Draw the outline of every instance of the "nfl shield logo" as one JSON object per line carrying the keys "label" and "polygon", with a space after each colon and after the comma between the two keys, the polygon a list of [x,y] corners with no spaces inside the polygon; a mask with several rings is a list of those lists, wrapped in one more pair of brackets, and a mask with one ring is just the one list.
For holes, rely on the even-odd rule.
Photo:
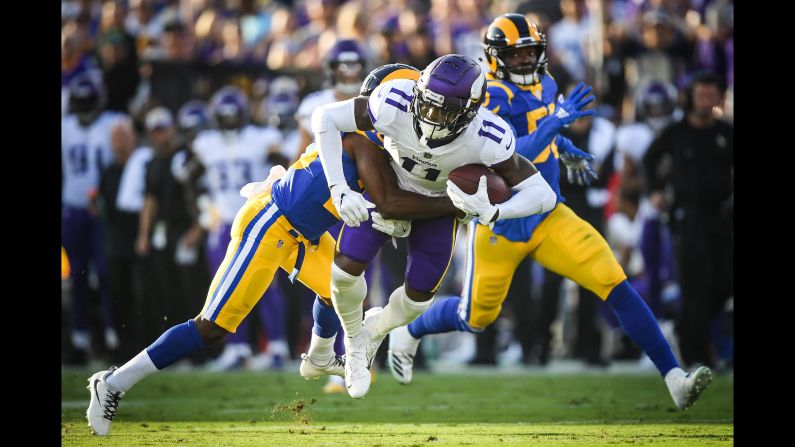
{"label": "nfl shield logo", "polygon": [[429,159],[433,156],[432,155],[431,153],[425,152],[423,156],[425,157],[423,158]]}

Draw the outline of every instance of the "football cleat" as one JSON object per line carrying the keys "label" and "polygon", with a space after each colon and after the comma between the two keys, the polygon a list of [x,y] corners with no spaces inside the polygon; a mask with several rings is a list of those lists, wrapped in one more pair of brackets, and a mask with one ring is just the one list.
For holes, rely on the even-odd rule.
{"label": "football cleat", "polygon": [[374,336],[375,332],[374,326],[383,308],[379,307],[373,307],[364,314],[362,331],[355,337],[345,337],[346,358],[345,363],[345,380],[349,395],[354,398],[361,398],[366,395],[372,382],[372,378],[370,369],[376,353],[386,335]]}
{"label": "football cleat", "polygon": [[371,369],[373,361],[381,344],[385,338],[386,334],[379,336],[376,333],[374,326],[379,316],[383,311],[383,307],[373,307],[365,312],[363,320],[363,329],[369,334],[371,339],[367,347],[367,353],[368,369]]}
{"label": "football cleat", "polygon": [[86,388],[90,391],[91,399],[86,414],[88,425],[94,434],[104,436],[108,434],[110,430],[110,425],[114,418],[117,410],[120,399],[125,395],[125,392],[116,389],[107,384],[105,380],[117,368],[114,366],[108,370],[97,372],[88,379],[89,384]]}
{"label": "football cleat", "polygon": [[302,360],[299,369],[301,376],[308,380],[316,380],[321,377],[331,375],[345,377],[345,361],[344,357],[336,355],[332,355],[327,358],[319,359],[315,358],[305,353],[301,353]]}
{"label": "football cleat", "polygon": [[402,326],[391,330],[390,335],[389,347],[387,361],[390,370],[394,378],[402,384],[408,384],[412,381],[413,373],[413,363],[420,341],[412,336],[409,332],[407,326]]}
{"label": "football cleat", "polygon": [[693,405],[700,395],[708,386],[712,380],[712,374],[711,369],[705,366],[701,366],[694,371],[686,374],[681,368],[675,368],[668,372],[665,377],[665,382],[674,401],[678,408],[685,409]]}

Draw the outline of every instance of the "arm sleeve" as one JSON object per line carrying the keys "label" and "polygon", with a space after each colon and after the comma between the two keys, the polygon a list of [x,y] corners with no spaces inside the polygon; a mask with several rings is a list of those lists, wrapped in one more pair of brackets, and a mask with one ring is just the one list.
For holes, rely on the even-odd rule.
{"label": "arm sleeve", "polygon": [[341,132],[352,132],[357,130],[354,108],[354,98],[345,101],[328,104],[317,108],[312,115],[312,127],[320,158],[326,175],[327,183],[330,187],[336,184],[345,183],[342,160],[342,153],[343,149]]}
{"label": "arm sleeve", "polygon": [[550,211],[554,208],[557,201],[557,196],[550,186],[542,176],[540,172],[537,172],[512,188],[516,193],[507,201],[501,204],[496,205],[499,210],[498,220],[525,217],[531,215],[543,213]]}

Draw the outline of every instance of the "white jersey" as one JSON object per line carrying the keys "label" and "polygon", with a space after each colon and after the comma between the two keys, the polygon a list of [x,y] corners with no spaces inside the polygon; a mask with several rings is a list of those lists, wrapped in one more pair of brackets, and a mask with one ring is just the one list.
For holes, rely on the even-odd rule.
{"label": "white jersey", "polygon": [[79,123],[76,115],[72,114],[65,116],[62,120],[61,130],[63,183],[62,192],[62,201],[64,205],[81,208],[87,208],[89,204],[89,192],[98,186],[101,171],[113,162],[114,158],[110,144],[112,126],[125,115],[115,112],[102,112],[89,126],[83,127]]}
{"label": "white jersey", "polygon": [[333,89],[329,88],[324,90],[317,91],[309,94],[302,100],[295,115],[299,125],[312,135],[311,117],[315,109],[321,106],[332,103],[337,102]]}
{"label": "white jersey", "polygon": [[286,131],[281,131],[282,139],[280,147],[280,153],[285,156],[289,160],[295,160],[305,148],[299,148],[300,142],[300,132],[296,129],[291,129]]}
{"label": "white jersey", "polygon": [[154,153],[152,149],[148,147],[141,147],[133,151],[124,167],[120,180],[116,200],[116,205],[119,210],[130,212],[140,212],[143,207],[145,195],[146,173],[146,168]]}
{"label": "white jersey", "polygon": [[373,91],[369,99],[368,106],[371,119],[376,130],[384,135],[384,146],[391,158],[392,166],[397,175],[399,188],[428,196],[446,196],[446,182],[451,171],[466,164],[479,164],[490,166],[505,161],[515,153],[515,138],[508,125],[503,119],[486,109],[481,107],[473,120],[462,133],[449,143],[438,147],[432,148],[422,143],[413,126],[413,116],[410,109],[410,102],[415,81],[399,79],[383,83]]}
{"label": "white jersey", "polygon": [[245,199],[239,194],[240,189],[248,183],[267,178],[271,166],[267,163],[268,148],[281,142],[281,133],[271,127],[265,128],[249,125],[239,131],[227,133],[212,129],[200,132],[193,143],[193,152],[206,169],[205,177],[212,201],[224,223],[231,224],[238,210],[245,203]]}

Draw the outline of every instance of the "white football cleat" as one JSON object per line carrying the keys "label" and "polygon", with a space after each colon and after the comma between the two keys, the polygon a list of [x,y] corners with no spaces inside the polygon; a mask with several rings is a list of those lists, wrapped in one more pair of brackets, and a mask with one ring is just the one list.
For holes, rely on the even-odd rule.
{"label": "white football cleat", "polygon": [[354,337],[345,336],[344,341],[346,351],[345,358],[345,381],[348,394],[353,398],[362,398],[367,394],[371,381],[369,367],[369,363],[367,357],[367,348],[371,338],[365,329],[364,328]]}
{"label": "white football cleat", "polygon": [[345,337],[345,380],[349,395],[354,398],[362,398],[367,394],[372,381],[370,367],[379,347],[385,336],[374,335],[375,331],[374,326],[383,308],[379,307],[374,307],[365,312],[360,333],[354,337]]}
{"label": "white football cleat", "polygon": [[668,372],[665,377],[665,382],[674,401],[678,408],[685,409],[693,405],[700,395],[709,385],[713,377],[710,368],[705,366],[701,366],[694,371],[686,374],[681,368],[675,368]]}
{"label": "white football cleat", "polygon": [[299,369],[301,376],[307,380],[316,380],[321,377],[331,375],[345,377],[345,361],[344,357],[333,354],[326,358],[321,359],[315,358],[306,353],[301,353],[302,360]]}
{"label": "white football cleat", "polygon": [[410,334],[406,325],[393,329],[390,333],[389,349],[387,359],[389,368],[394,378],[402,384],[408,384],[412,381],[413,373],[413,362],[421,339],[416,339]]}
{"label": "white football cleat", "polygon": [[386,334],[381,335],[377,335],[374,327],[380,315],[383,311],[383,307],[373,307],[365,312],[363,320],[363,330],[367,332],[370,337],[370,341],[367,347],[367,353],[368,369],[371,369],[373,361],[381,344],[386,336]]}
{"label": "white football cleat", "polygon": [[89,383],[87,387],[91,395],[91,399],[86,414],[89,426],[95,434],[104,436],[108,434],[110,430],[110,425],[115,416],[120,399],[125,395],[125,392],[115,389],[106,383],[105,378],[118,368],[114,366],[108,370],[97,372],[88,379]]}

